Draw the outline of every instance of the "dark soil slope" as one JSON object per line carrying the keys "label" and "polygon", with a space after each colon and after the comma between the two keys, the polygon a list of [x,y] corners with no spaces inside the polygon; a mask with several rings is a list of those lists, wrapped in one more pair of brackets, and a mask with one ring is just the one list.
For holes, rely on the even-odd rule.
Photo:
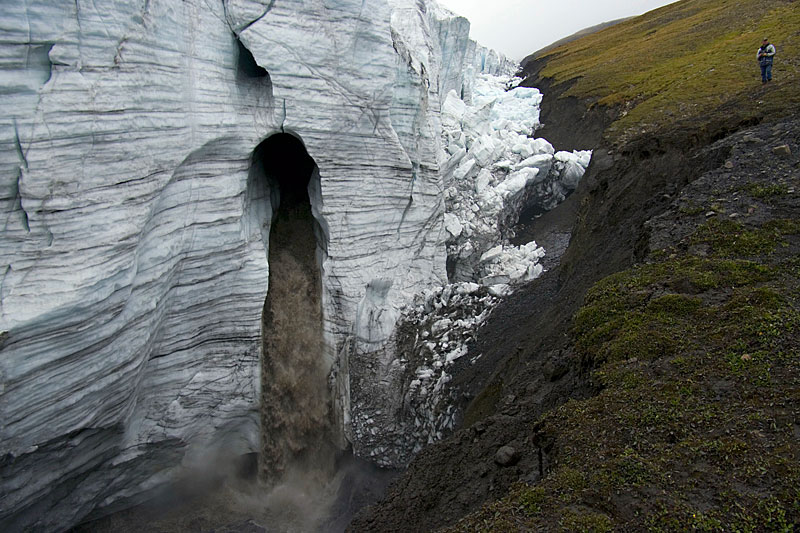
{"label": "dark soil slope", "polygon": [[[380,504],[363,512],[350,528],[355,531],[428,531],[446,526],[465,531],[563,530],[572,531],[644,530],[787,531],[800,520],[800,391],[799,238],[800,145],[799,98],[800,58],[787,44],[799,41],[797,3],[689,0],[671,5],[568,44],[527,65],[528,84],[544,88],[543,115],[553,137],[583,131],[580,148],[595,148],[593,161],[576,194],[550,219],[572,219],[572,238],[560,265],[513,295],[492,314],[471,354],[481,354],[484,388],[467,409],[464,429],[421,453]],[[761,86],[753,55],[765,33],[784,51],[772,85]],[[706,75],[712,58],[720,79]]]}
{"label": "dark soil slope", "polygon": [[597,394],[589,399],[575,398],[539,418],[514,438],[517,443],[523,434],[532,445],[520,452],[542,454],[544,479],[524,474],[502,499],[453,527],[458,530],[516,531],[522,529],[582,531],[790,531],[800,523],[800,230],[800,159],[796,155],[800,149],[800,118],[747,128],[700,150],[696,158],[721,161],[683,188],[662,212],[644,224],[644,260],[591,286],[566,335],[573,366],[583,369]]}

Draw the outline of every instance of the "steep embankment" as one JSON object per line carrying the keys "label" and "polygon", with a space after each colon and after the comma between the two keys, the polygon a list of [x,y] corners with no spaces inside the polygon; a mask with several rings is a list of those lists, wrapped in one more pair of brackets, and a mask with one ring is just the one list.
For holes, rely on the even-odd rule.
{"label": "steep embankment", "polygon": [[[468,408],[464,430],[422,452],[380,505],[362,514],[352,529],[390,531],[429,530],[448,525],[457,530],[728,530],[785,530],[800,521],[800,452],[798,287],[800,144],[798,129],[800,62],[796,51],[800,13],[795,2],[777,3],[683,1],[570,43],[525,66],[529,85],[544,87],[543,120],[547,138],[563,143],[578,130],[582,148],[595,147],[595,160],[571,201],[539,220],[574,218],[572,238],[560,266],[512,296],[491,316],[471,354],[483,354],[478,366],[493,377]],[[776,63],[774,83],[761,87],[754,51],[765,34],[783,51]]]}

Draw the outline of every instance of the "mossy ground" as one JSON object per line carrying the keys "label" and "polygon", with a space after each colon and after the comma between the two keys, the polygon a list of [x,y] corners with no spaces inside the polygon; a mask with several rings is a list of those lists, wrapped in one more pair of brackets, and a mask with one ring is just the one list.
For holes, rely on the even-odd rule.
{"label": "mossy ground", "polygon": [[[602,279],[589,290],[569,332],[580,364],[589,371],[600,392],[590,399],[570,401],[540,418],[529,431],[551,457],[550,467],[539,483],[518,483],[505,497],[462,521],[453,529],[463,531],[559,530],[564,531],[794,531],[800,528],[800,223],[799,210],[800,163],[795,159],[758,158],[773,144],[798,137],[791,132],[756,145],[733,136],[729,167],[711,171],[687,187],[668,211],[652,224],[653,242],[670,243],[650,251],[645,262]],[[761,134],[796,130],[800,119],[786,124],[760,127]]]}
{"label": "mossy ground", "polygon": [[710,257],[683,256],[642,265],[606,278],[588,293],[585,305],[576,316],[573,334],[579,354],[594,369],[593,378],[604,389],[594,399],[570,402],[542,418],[532,431],[556,437],[557,465],[536,487],[518,485],[507,497],[460,524],[462,530],[511,531],[542,528],[572,531],[612,531],[624,525],[626,529],[661,531],[791,531],[800,518],[800,340],[800,308],[797,258],[783,257],[773,262],[773,250],[784,246],[800,232],[797,219],[769,225],[753,232],[758,245],[742,254],[739,247],[743,233],[738,225],[709,223],[700,226],[691,239],[712,245],[713,253]]}
{"label": "mossy ground", "polygon": [[[766,3],[754,0],[683,0],[548,51],[544,56],[548,64],[539,74],[560,83],[574,81],[574,85],[564,94],[590,100],[595,105],[615,106],[621,108],[621,117],[606,131],[606,137],[614,139],[647,130],[655,130],[677,122],[695,119],[705,120],[715,113],[723,114],[727,120],[742,122],[772,114],[779,114],[789,108],[800,105],[800,31],[800,10],[795,1],[781,0]],[[766,35],[777,47],[773,82],[762,89],[759,68],[755,59],[756,51]]]}

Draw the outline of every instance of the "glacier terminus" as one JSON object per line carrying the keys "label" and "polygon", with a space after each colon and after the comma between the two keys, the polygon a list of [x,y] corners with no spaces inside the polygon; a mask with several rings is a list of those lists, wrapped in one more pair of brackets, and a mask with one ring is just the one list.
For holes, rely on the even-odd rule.
{"label": "glacier terminus", "polygon": [[[262,421],[263,318],[270,277],[270,233],[282,196],[257,148],[274,136],[292,136],[304,149],[313,234],[310,250],[319,276],[322,339],[319,357],[328,384],[336,445],[382,466],[403,467],[420,448],[453,428],[458,416],[447,406],[450,363],[466,354],[465,344],[499,299],[541,273],[541,246],[508,244],[520,211],[533,203],[550,209],[572,192],[589,163],[591,152],[559,152],[544,139],[534,139],[542,95],[535,89],[516,87],[517,64],[469,39],[469,22],[428,0],[110,0],[63,2],[6,2],[0,22],[0,144],[0,175],[3,228],[0,244],[0,520],[6,531],[29,528],[62,531],[80,521],[137,504],[188,469],[200,468],[215,457],[251,455],[261,450]],[[411,360],[400,348],[400,329],[420,332]]]}

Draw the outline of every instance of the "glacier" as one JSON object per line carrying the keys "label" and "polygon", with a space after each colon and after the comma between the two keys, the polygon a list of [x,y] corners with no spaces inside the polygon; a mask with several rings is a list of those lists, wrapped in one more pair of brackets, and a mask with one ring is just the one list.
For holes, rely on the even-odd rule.
{"label": "glacier", "polygon": [[[512,87],[516,64],[469,39],[469,22],[427,0],[281,0],[167,0],[50,2],[7,3],[0,21],[0,89],[3,95],[0,123],[0,200],[4,217],[0,294],[0,521],[5,529],[64,530],[81,519],[133,505],[189,468],[202,468],[221,457],[255,453],[259,448],[261,324],[269,277],[268,249],[276,193],[253,160],[257,146],[272,135],[291,135],[302,141],[315,166],[309,185],[321,282],[324,337],[322,358],[329,372],[340,443],[382,465],[402,466],[418,448],[452,426],[452,417],[441,406],[446,364],[464,352],[463,343],[502,294],[541,273],[539,247],[507,245],[515,215],[531,200],[551,207],[572,190],[588,164],[589,152],[557,152],[545,140],[529,138],[538,123],[539,91]],[[437,340],[418,367],[403,359],[396,346],[400,324],[424,325]],[[481,319],[461,317],[458,327],[424,311],[452,293]],[[405,397],[421,429],[402,437],[411,422],[395,414]]]}

